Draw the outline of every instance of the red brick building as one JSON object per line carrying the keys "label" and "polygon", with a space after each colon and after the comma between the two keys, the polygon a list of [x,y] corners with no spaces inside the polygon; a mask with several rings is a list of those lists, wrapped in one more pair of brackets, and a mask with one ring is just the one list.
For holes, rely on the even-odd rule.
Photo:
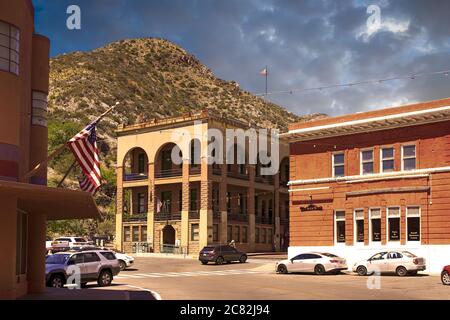
{"label": "red brick building", "polygon": [[444,264],[450,264],[450,98],[436,101],[293,124],[284,136],[290,143],[290,240],[289,257],[308,250],[326,250],[347,257],[350,266],[356,260],[368,257],[377,251],[392,248],[410,251],[426,258],[429,271],[439,272]]}

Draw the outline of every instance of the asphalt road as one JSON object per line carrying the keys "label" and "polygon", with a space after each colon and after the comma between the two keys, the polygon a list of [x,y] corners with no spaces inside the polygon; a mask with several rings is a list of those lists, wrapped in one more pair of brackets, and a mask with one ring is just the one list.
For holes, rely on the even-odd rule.
{"label": "asphalt road", "polygon": [[191,259],[153,258],[136,258],[134,268],[122,272],[115,278],[111,287],[98,289],[93,286],[87,290],[150,290],[157,296],[165,300],[244,300],[248,299],[263,300],[342,299],[361,299],[365,300],[380,299],[450,299],[450,288],[442,285],[439,276],[421,275],[401,278],[396,276],[384,275],[380,277],[362,277],[351,274],[330,275],[318,276],[307,274],[297,274],[279,275],[274,273],[274,265],[276,257],[249,258],[247,263],[243,264],[235,263],[223,265],[201,265],[198,261]]}

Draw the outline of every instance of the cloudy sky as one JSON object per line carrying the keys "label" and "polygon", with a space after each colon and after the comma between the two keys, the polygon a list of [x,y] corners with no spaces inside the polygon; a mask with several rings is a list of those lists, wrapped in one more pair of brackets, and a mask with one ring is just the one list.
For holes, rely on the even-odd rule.
{"label": "cloudy sky", "polygon": [[[269,92],[284,91],[399,76],[450,69],[450,0],[400,0],[241,0],[33,0],[36,8],[36,31],[46,35],[52,40],[52,56],[67,52],[90,50],[120,39],[143,37],[163,37],[183,47],[202,61],[221,79],[237,81],[242,88],[253,93],[264,92],[264,77],[258,74],[265,66],[269,65]],[[441,75],[362,86],[288,94],[272,94],[269,99],[297,114],[321,112],[331,115],[337,115],[409,103],[450,97],[450,76]],[[67,30],[67,7],[74,4],[81,8],[81,30]],[[381,10],[378,21],[376,11],[367,12],[370,5],[375,5]]]}

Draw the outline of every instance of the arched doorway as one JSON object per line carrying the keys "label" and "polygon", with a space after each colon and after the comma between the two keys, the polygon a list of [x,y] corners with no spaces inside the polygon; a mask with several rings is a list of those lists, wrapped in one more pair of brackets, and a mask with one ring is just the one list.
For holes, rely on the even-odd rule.
{"label": "arched doorway", "polygon": [[162,230],[162,252],[165,253],[172,253],[174,252],[175,244],[175,229],[170,225],[166,225]]}

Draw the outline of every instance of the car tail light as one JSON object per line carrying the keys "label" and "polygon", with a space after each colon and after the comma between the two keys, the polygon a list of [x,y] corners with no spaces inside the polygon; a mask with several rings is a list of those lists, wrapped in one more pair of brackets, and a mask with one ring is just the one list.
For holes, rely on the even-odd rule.
{"label": "car tail light", "polygon": [[417,258],[413,259],[413,263],[416,265],[420,264],[419,263],[419,259],[415,259]]}
{"label": "car tail light", "polygon": [[330,263],[339,263],[339,260],[330,260]]}

